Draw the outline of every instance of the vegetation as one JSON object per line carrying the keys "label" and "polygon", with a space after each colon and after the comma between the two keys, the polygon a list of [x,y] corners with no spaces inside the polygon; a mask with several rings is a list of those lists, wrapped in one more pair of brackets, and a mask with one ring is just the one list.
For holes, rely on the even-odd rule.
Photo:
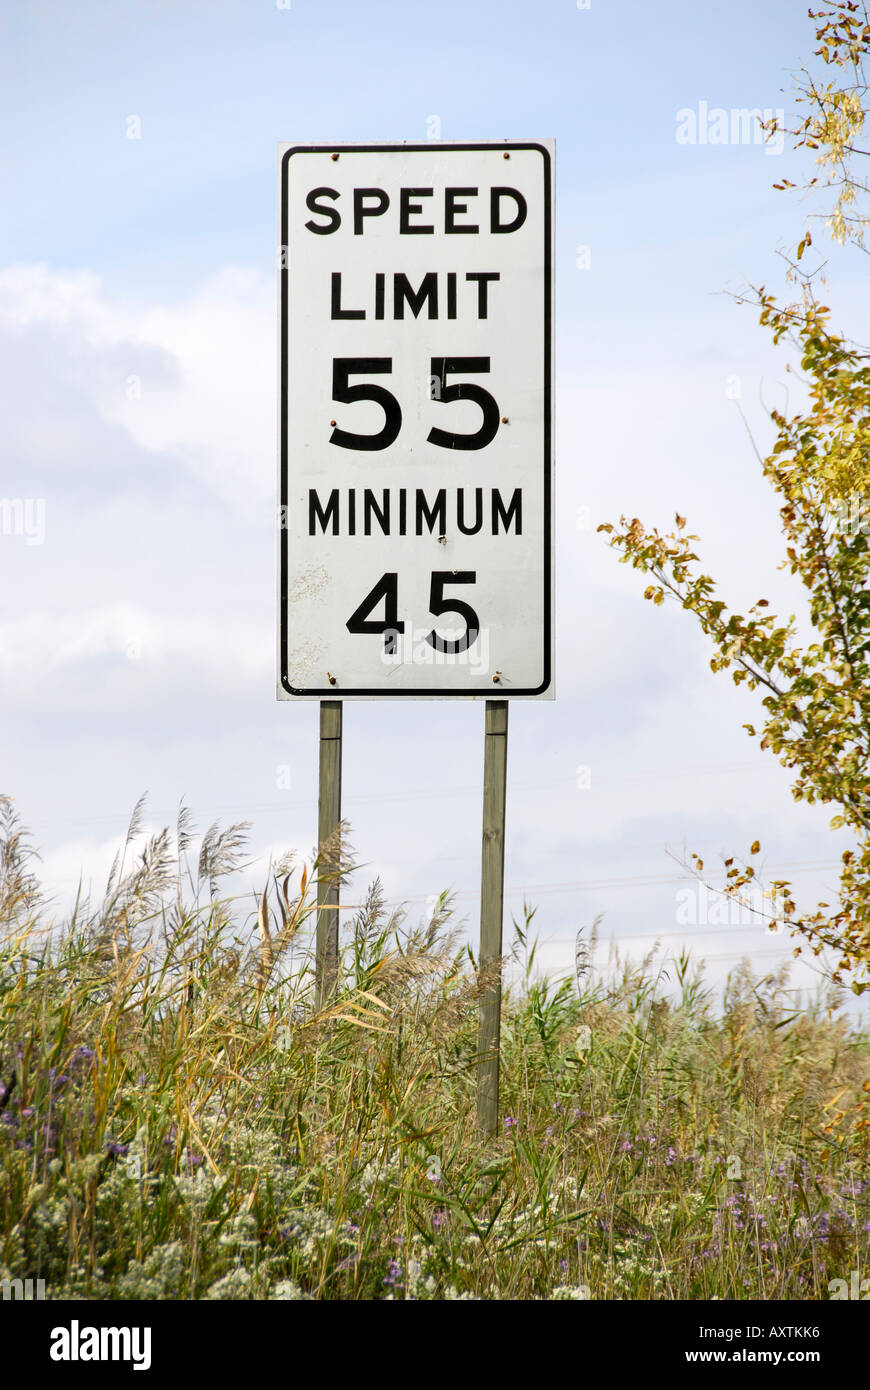
{"label": "vegetation", "polygon": [[654,978],[649,960],[599,979],[588,969],[588,935],[581,940],[579,981],[536,978],[530,912],[514,929],[518,980],[505,991],[501,1122],[497,1138],[483,1143],[475,1132],[476,968],[468,949],[457,946],[449,901],[419,928],[386,911],[376,883],[344,932],[340,991],[327,1009],[315,1013],[310,961],[312,903],[283,863],[251,910],[220,893],[244,849],[243,827],[208,831],[195,869],[187,868],[193,830],[183,814],[176,834],[157,835],[128,869],[117,864],[102,904],[79,903],[70,921],[54,925],[40,897],[28,841],[6,801],[0,854],[0,1279],[44,1279],[47,1298],[372,1299],[828,1298],[830,1281],[868,1273],[870,1045],[838,1012],[834,995],[799,1013],[788,1005],[783,974],[755,983],[745,967],[734,974],[719,1005],[685,956]]}
{"label": "vegetation", "polygon": [[[854,844],[843,852],[838,902],[800,911],[787,881],[773,881],[769,893],[781,903],[782,916],[817,956],[827,947],[836,954],[835,982],[848,975],[856,993],[870,988],[870,510],[870,352],[830,329],[831,310],[817,299],[815,285],[825,272],[822,261],[809,269],[804,258],[813,238],[807,230],[788,263],[788,279],[800,289],[798,301],[782,306],[762,285],[752,296],[775,343],[788,342],[797,353],[809,406],[789,417],[775,409],[770,412],[776,435],[770,455],[762,461],[764,475],[779,497],[784,549],[783,564],[803,585],[813,631],[804,643],[794,615],[782,621],[761,597],[746,615],[730,611],[718,596],[711,576],[699,572],[698,536],[685,533],[685,518],[676,515],[677,532],[663,535],[634,518],[602,525],[624,561],[653,577],[643,596],[657,605],[673,598],[695,617],[713,647],[712,671],[731,670],[734,682],[762,692],[762,722],[743,725],[794,774],[794,799],[836,805],[832,828],[852,831]],[[870,51],[870,20],[864,5],[851,0],[835,0],[812,17],[823,65],[837,74],[837,81],[823,80],[805,68],[798,81],[797,98],[807,112],[789,132],[797,145],[813,149],[822,172],[804,184],[804,191],[836,190],[836,200],[826,224],[835,241],[863,246],[868,215],[861,202],[868,188],[854,166],[868,154],[855,144],[865,123],[868,90],[862,63]],[[741,863],[726,859],[730,892],[737,895],[755,876],[756,841]],[[796,186],[784,178],[776,188]]]}

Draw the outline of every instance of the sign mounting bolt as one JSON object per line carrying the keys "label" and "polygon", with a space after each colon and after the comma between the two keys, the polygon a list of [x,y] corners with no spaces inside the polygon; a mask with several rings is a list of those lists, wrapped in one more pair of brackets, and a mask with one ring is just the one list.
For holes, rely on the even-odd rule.
{"label": "sign mounting bolt", "polygon": [[507,160],[508,159],[510,158],[510,153],[506,150],[503,154],[503,158]]}
{"label": "sign mounting bolt", "polygon": [[330,685],[334,686],[337,682],[336,677],[327,671],[327,677]]}
{"label": "sign mounting bolt", "polygon": [[501,423],[507,425],[505,424],[509,424],[509,417],[505,416],[501,417]]}
{"label": "sign mounting bolt", "polygon": [[446,545],[447,541],[446,535],[442,535],[438,537],[438,543],[442,545]]}
{"label": "sign mounting bolt", "polygon": [[497,684],[501,682],[500,681],[502,675],[501,671],[497,670],[492,677],[492,682]]}
{"label": "sign mounting bolt", "polygon": [[336,162],[339,158],[339,154],[336,152],[331,154],[331,160]]}

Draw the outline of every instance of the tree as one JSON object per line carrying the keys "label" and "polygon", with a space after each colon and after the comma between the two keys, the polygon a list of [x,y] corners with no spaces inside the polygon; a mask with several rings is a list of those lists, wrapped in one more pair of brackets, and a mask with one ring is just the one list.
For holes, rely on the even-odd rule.
{"label": "tree", "polygon": [[[692,548],[699,538],[685,532],[685,519],[677,515],[675,533],[648,531],[637,518],[601,526],[623,561],[652,577],[644,596],[658,606],[670,597],[692,613],[713,645],[712,670],[731,671],[734,682],[761,693],[762,721],[743,726],[794,773],[794,800],[837,805],[831,826],[852,831],[855,845],[842,854],[838,901],[800,912],[788,880],[775,880],[769,885],[791,930],[819,955],[826,946],[836,953],[835,982],[850,972],[856,994],[870,988],[870,506],[870,352],[832,330],[830,308],[819,302],[813,285],[825,267],[808,268],[802,260],[813,239],[807,230],[792,257],[787,257],[789,280],[799,286],[799,300],[783,306],[762,286],[741,298],[753,300],[775,344],[786,343],[798,351],[809,402],[805,411],[790,416],[771,410],[777,438],[761,468],[779,497],[786,566],[806,588],[815,641],[800,648],[794,615],[781,622],[762,597],[745,615],[729,611]],[[820,81],[804,68],[798,83],[798,101],[810,107],[805,117],[786,129],[797,145],[816,150],[823,176],[810,179],[803,188],[836,188],[836,200],[826,222],[833,239],[863,247],[869,215],[860,198],[869,191],[854,165],[869,153],[857,145],[869,98],[862,63],[870,53],[870,20],[863,4],[836,0],[824,10],[811,13],[824,64],[840,69],[840,83]],[[726,859],[728,893],[737,893],[755,878],[756,839],[744,860]],[[703,861],[693,855],[696,873],[703,874]],[[797,186],[783,179],[778,188]]]}
{"label": "tree", "polygon": [[[826,66],[840,69],[839,81],[823,80],[804,66],[796,82],[797,104],[809,109],[792,127],[780,125],[775,116],[766,127],[772,135],[778,130],[793,137],[796,148],[804,147],[817,151],[816,163],[823,172],[805,183],[804,190],[834,188],[838,191],[830,214],[812,214],[813,218],[826,217],[826,224],[834,240],[842,244],[849,241],[865,250],[864,238],[868,217],[859,204],[860,195],[869,193],[868,185],[859,173],[855,161],[870,154],[855,143],[864,127],[869,89],[862,64],[870,52],[870,19],[865,4],[850,0],[833,0],[824,9],[808,12],[810,18],[820,22],[814,34],[821,47],[815,50]],[[796,187],[786,178],[774,188],[789,189]],[[808,235],[802,245],[811,243]]]}

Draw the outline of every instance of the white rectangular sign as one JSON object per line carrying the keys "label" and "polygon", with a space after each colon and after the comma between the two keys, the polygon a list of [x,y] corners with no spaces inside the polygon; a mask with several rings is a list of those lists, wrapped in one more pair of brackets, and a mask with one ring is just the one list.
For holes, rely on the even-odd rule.
{"label": "white rectangular sign", "polygon": [[282,146],[280,150],[280,365],[279,698],[416,697],[553,697],[552,395],[553,143],[539,141],[472,144]]}

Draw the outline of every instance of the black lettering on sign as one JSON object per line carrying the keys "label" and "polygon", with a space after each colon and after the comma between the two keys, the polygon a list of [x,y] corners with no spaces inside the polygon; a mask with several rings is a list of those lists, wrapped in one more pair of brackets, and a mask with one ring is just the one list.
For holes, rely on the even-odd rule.
{"label": "black lettering on sign", "polygon": [[333,363],[332,399],[344,403],[350,403],[365,400],[377,402],[384,411],[384,425],[378,433],[369,435],[347,431],[340,427],[333,428],[329,443],[339,447],[367,451],[381,450],[390,446],[399,434],[402,418],[401,409],[393,394],[376,384],[365,382],[351,387],[348,380],[351,375],[389,374],[392,370],[392,358],[334,358]]}
{"label": "black lettering on sign", "polygon": [[341,292],[342,272],[331,272],[331,316],[332,320],[365,319],[365,309],[343,309],[341,305]]}
{"label": "black lettering on sign", "polygon": [[[466,489],[460,486],[449,491],[443,487],[431,495],[421,488],[412,489],[413,532],[416,536],[448,534],[455,525],[462,535],[476,535],[489,523],[492,535],[522,535],[522,487],[515,488],[508,499],[503,498],[498,488],[491,488],[489,512],[485,504],[483,488]],[[360,514],[363,534],[406,535],[408,531],[408,488],[332,489],[323,501],[314,488],[309,490],[308,535],[318,534],[355,535]],[[394,504],[394,495],[398,491],[398,508]]]}
{"label": "black lettering on sign", "polygon": [[476,571],[437,571],[432,573],[430,589],[430,610],[436,617],[450,611],[458,613],[466,622],[466,633],[456,639],[445,639],[433,630],[425,639],[436,651],[453,654],[458,654],[468,649],[477,639],[480,627],[480,621],[475,610],[464,601],[445,594],[445,586],[451,584],[472,584],[476,582]]}
{"label": "black lettering on sign", "polygon": [[321,505],[316,489],[311,488],[309,492],[309,535],[315,535],[315,522],[320,521],[322,531],[325,535],[327,526],[331,520],[333,535],[339,535],[339,494],[338,489],[333,489],[330,493],[328,502],[325,510]]}
{"label": "black lettering on sign", "polygon": [[443,404],[465,399],[474,400],[482,411],[482,422],[479,430],[472,434],[459,433],[435,427],[431,428],[426,441],[444,448],[466,450],[484,449],[491,443],[499,428],[500,414],[497,403],[490,393],[476,383],[463,382],[447,385],[446,378],[448,373],[468,372],[473,373],[488,373],[490,369],[490,357],[467,357],[442,358],[432,357],[430,367],[431,396]]}
{"label": "black lettering on sign", "polygon": [[[490,189],[490,231],[494,234],[505,234],[517,231],[524,225],[528,212],[526,199],[519,190],[508,186],[495,186]],[[433,188],[408,187],[399,189],[399,232],[403,235],[432,235],[436,231],[434,225],[416,220],[426,215],[422,199],[433,198]],[[459,199],[479,196],[479,189],[470,187],[453,187],[444,189],[444,234],[480,234],[480,224],[462,220],[469,215],[468,203]],[[338,190],[327,186],[322,186],[309,191],[305,200],[308,210],[327,220],[324,224],[310,219],[304,226],[316,235],[328,235],[338,230],[342,220],[340,211],[322,200],[337,200],[341,196]],[[352,189],[354,235],[364,235],[367,219],[382,217],[390,207],[390,196],[384,189],[371,187]]]}
{"label": "black lettering on sign", "polygon": [[484,319],[488,318],[488,282],[500,280],[500,272],[468,272],[465,277],[467,281],[478,283],[478,319]]}
{"label": "black lettering on sign", "polygon": [[390,534],[390,494],[388,488],[384,488],[382,494],[382,503],[379,507],[372,489],[366,488],[364,492],[364,535],[371,535],[372,515],[376,516],[379,525],[384,536]]}
{"label": "black lettering on sign", "polygon": [[475,502],[475,517],[474,524],[469,526],[465,524],[465,489],[457,489],[457,525],[460,532],[467,535],[477,534],[481,529],[483,521],[483,506],[482,502],[483,490],[479,487],[474,490]]}
{"label": "black lettering on sign", "polygon": [[[364,221],[366,217],[380,216],[387,210],[390,204],[389,196],[384,190],[377,188],[354,189],[353,199],[354,205],[354,235],[362,235],[364,228]],[[364,200],[373,198],[378,201],[376,206],[367,207]]]}
{"label": "black lettering on sign", "polygon": [[[525,198],[518,190],[508,187],[492,187],[491,192],[491,230],[493,234],[514,232],[520,228],[526,220],[527,212],[527,204]],[[513,199],[516,206],[514,220],[509,223],[502,223],[500,219],[500,207],[501,201],[505,196]]]}
{"label": "black lettering on sign", "polygon": [[[385,653],[395,653],[397,638],[405,629],[404,621],[398,618],[398,572],[387,572],[382,575],[346,622],[347,631],[356,635],[383,635]],[[437,651],[456,655],[468,649],[477,639],[480,629],[480,621],[475,610],[465,601],[445,593],[446,586],[459,584],[472,585],[476,582],[476,571],[435,571],[431,573],[430,594],[430,612],[437,617],[449,613],[457,613],[466,622],[466,632],[457,638],[445,639],[433,629],[424,639]],[[382,602],[384,606],[383,619],[371,616]]]}
{"label": "black lettering on sign", "polygon": [[504,524],[505,534],[509,530],[512,518],[514,522],[515,534],[522,535],[522,493],[520,488],[514,489],[508,509],[506,510],[498,489],[494,487],[492,495],[492,529],[493,535],[498,535],[498,523],[500,518]]}
{"label": "black lettering on sign", "polygon": [[394,276],[394,319],[404,319],[404,305],[406,301],[417,319],[425,301],[428,301],[428,319],[433,320],[438,318],[438,289],[436,272],[430,272],[425,274],[418,290],[413,291],[406,275],[398,272]]}
{"label": "black lettering on sign", "polygon": [[439,489],[434,502],[430,508],[422,489],[416,489],[416,532],[418,536],[423,534],[423,521],[427,524],[429,532],[443,535],[446,529],[446,489]]}
{"label": "black lettering on sign", "polygon": [[[420,284],[415,288],[405,272],[395,271],[393,275],[392,313],[395,320],[404,320],[406,304],[410,308],[415,318],[419,317],[425,305],[429,320],[438,320],[441,301],[439,294],[439,280],[442,273],[434,271],[423,273]],[[345,291],[342,271],[331,271],[330,317],[334,320],[366,320],[369,311],[365,308],[348,306],[343,301]],[[464,273],[464,280],[471,286],[476,286],[476,316],[480,321],[488,318],[488,293],[490,285],[500,281],[500,272],[473,271]],[[456,320],[458,296],[458,272],[450,271],[445,273],[446,287],[446,318]],[[386,272],[376,272],[374,276],[373,316],[377,321],[385,318],[385,294]],[[464,302],[463,308],[472,307]]]}
{"label": "black lettering on sign", "polygon": [[434,234],[434,225],[411,225],[410,220],[411,216],[421,214],[423,210],[421,203],[412,203],[411,198],[429,197],[433,195],[433,188],[401,188],[400,193],[400,234]]}
{"label": "black lettering on sign", "polygon": [[313,189],[307,194],[306,205],[309,211],[326,216],[329,220],[329,225],[321,225],[311,220],[305,223],[306,228],[319,235],[329,234],[337,230],[341,222],[340,212],[336,208],[319,204],[318,199],[325,197],[338,199],[340,195],[337,190],[325,186]]}
{"label": "black lettering on sign", "polygon": [[[398,619],[398,574],[394,572],[384,573],[346,623],[347,630],[353,634],[383,634],[385,641],[385,653],[395,652],[396,635],[404,631],[404,622]],[[372,612],[382,601],[384,605],[384,615],[382,619],[371,618]]]}
{"label": "black lettering on sign", "polygon": [[458,197],[477,196],[478,191],[477,187],[447,187],[445,191],[445,234],[475,234],[479,232],[479,226],[470,224],[462,225],[456,225],[456,215],[468,212],[467,204],[456,202]]}

